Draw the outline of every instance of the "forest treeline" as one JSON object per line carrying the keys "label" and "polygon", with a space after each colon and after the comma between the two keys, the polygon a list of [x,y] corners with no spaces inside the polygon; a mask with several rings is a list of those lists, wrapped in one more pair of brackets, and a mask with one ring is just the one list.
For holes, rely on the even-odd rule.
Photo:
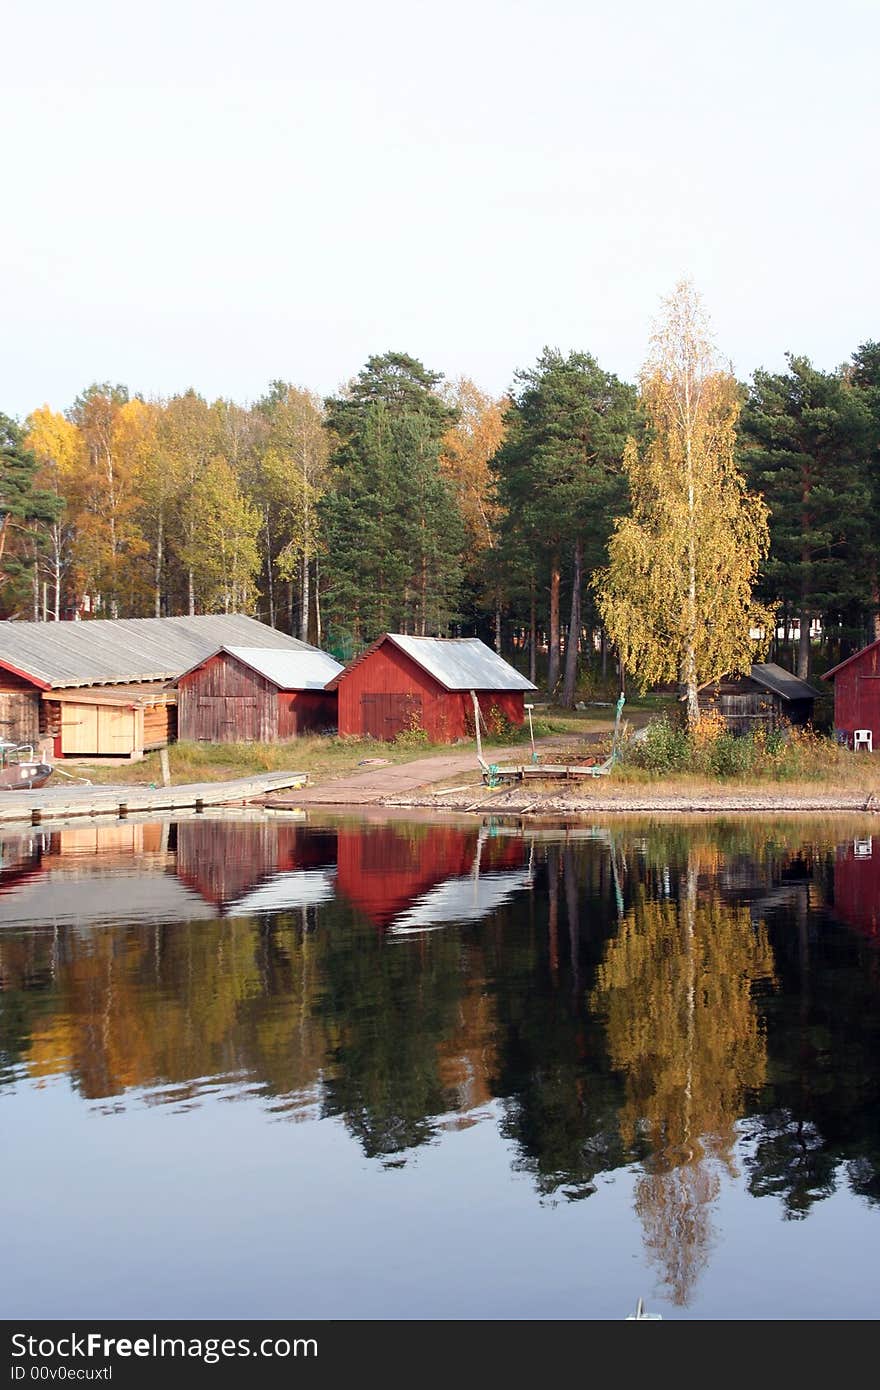
{"label": "forest treeline", "polygon": [[[546,348],[533,366],[517,372],[507,396],[497,400],[466,378],[450,382],[404,352],[372,356],[347,388],[328,400],[279,379],[252,405],[203,398],[194,389],[166,399],[146,399],[117,384],[93,384],[63,413],[42,405],[21,422],[0,414],[0,606],[3,617],[44,620],[244,611],[348,658],[384,630],[481,636],[566,701],[612,669],[592,577],[607,561],[614,526],[633,513],[632,465],[625,467],[626,446],[650,456],[653,425],[642,389],[607,372],[590,353]],[[786,635],[774,640],[772,654],[808,675],[812,648],[806,638],[797,651],[789,635],[821,622],[820,653],[828,661],[880,633],[880,527],[880,342],[867,342],[837,371],[820,371],[804,356],[790,355],[784,372],[756,371],[748,383],[737,383],[735,457],[745,484],[767,504],[770,542],[754,590]]]}

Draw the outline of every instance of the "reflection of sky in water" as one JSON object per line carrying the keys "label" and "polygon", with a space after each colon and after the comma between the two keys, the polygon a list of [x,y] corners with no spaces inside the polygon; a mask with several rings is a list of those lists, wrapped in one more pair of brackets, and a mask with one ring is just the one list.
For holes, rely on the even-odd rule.
{"label": "reflection of sky in water", "polygon": [[880,955],[875,934],[880,907],[880,843],[843,827],[642,826],[588,834],[479,832],[476,825],[330,822],[316,827],[212,820],[38,832],[4,839],[0,905],[0,1108],[7,1138],[1,1221],[16,1260],[1,1285],[6,1316],[624,1317],[640,1297],[670,1317],[867,1317],[878,1264]]}

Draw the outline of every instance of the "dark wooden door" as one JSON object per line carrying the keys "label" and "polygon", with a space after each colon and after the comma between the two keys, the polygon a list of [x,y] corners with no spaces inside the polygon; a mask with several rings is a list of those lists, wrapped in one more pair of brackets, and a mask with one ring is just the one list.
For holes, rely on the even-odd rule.
{"label": "dark wooden door", "polygon": [[198,739],[216,742],[258,741],[260,737],[259,703],[257,699],[239,696],[201,696],[197,700]]}
{"label": "dark wooden door", "polygon": [[380,693],[378,694],[361,694],[361,730],[364,735],[387,741],[393,740],[398,734],[422,726],[422,697],[414,694]]}

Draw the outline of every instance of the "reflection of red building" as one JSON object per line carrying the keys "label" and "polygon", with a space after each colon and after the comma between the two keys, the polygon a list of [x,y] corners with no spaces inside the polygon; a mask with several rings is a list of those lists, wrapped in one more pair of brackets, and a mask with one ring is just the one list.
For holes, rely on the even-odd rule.
{"label": "reflection of red building", "polygon": [[445,880],[467,877],[473,873],[479,850],[478,871],[484,873],[522,867],[526,855],[522,839],[514,837],[479,839],[477,827],[391,824],[341,827],[338,832],[338,890],[377,925],[388,926],[431,889]]}
{"label": "reflection of red building", "polygon": [[880,837],[876,836],[838,846],[834,877],[834,914],[842,921],[875,942],[880,942]]}
{"label": "reflection of red building", "polygon": [[335,859],[335,834],[331,832],[310,832],[299,825],[261,821],[229,821],[207,818],[179,822],[177,826],[177,876],[207,901],[219,907],[236,901],[256,886],[277,875],[332,864]]}

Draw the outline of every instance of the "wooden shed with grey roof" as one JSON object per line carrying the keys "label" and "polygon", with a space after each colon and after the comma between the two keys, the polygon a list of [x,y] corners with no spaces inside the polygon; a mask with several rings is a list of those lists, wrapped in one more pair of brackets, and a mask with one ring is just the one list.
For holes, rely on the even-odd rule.
{"label": "wooden shed with grey roof", "polygon": [[0,739],[36,745],[46,739],[56,757],[84,755],[138,756],[145,751],[165,745],[177,735],[177,678],[227,643],[270,650],[315,652],[314,648],[245,615],[228,614],[142,619],[100,619],[51,623],[0,621]]}
{"label": "wooden shed with grey roof", "polygon": [[183,674],[178,681],[178,726],[181,739],[215,742],[253,741],[276,742],[337,727],[337,694],[325,687],[343,669],[340,663],[324,652],[313,648],[289,649],[224,645]]}
{"label": "wooden shed with grey roof", "polygon": [[751,732],[760,726],[774,728],[783,723],[801,727],[812,720],[815,701],[822,693],[777,663],[752,663],[749,675],[733,674],[703,685],[698,695],[700,710],[720,713],[730,731],[741,734]]}
{"label": "wooden shed with grey roof", "polygon": [[524,695],[537,687],[478,638],[438,638],[386,633],[329,683],[328,689],[338,691],[338,733],[390,740],[408,731],[424,731],[433,743],[447,743],[474,735],[474,699],[476,695],[485,729],[491,734],[524,723]]}

